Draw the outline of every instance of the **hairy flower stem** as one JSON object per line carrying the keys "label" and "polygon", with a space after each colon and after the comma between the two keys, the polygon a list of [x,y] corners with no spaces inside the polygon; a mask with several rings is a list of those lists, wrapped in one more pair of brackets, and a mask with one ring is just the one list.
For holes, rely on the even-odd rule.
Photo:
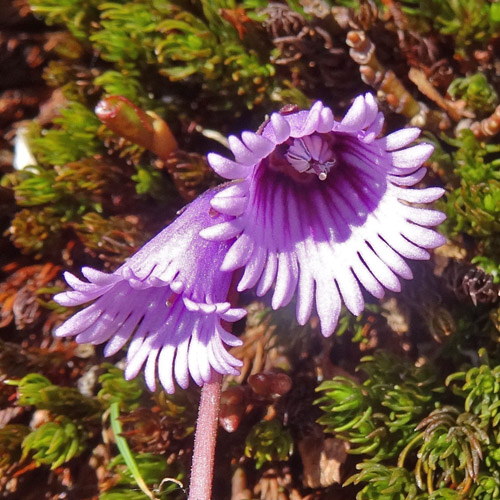
{"label": "hairy flower stem", "polygon": [[222,377],[219,373],[215,373],[212,382],[204,384],[202,388],[196,429],[190,481],[188,500],[210,500],[212,488],[214,463],[219,410],[220,406],[220,397]]}

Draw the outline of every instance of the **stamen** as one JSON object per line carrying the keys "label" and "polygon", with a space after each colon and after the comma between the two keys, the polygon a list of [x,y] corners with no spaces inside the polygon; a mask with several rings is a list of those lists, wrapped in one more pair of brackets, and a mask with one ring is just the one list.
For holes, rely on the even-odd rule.
{"label": "stamen", "polygon": [[322,165],[320,165],[315,162],[311,162],[311,167],[317,175],[319,179],[319,180],[323,181],[326,180],[327,176],[327,171],[326,171],[322,169]]}
{"label": "stamen", "polygon": [[290,166],[294,168],[298,173],[315,174],[322,181],[326,180],[329,172],[336,164],[336,157],[329,142],[323,135],[317,134],[313,134],[306,137],[293,139],[292,142],[284,156]]}

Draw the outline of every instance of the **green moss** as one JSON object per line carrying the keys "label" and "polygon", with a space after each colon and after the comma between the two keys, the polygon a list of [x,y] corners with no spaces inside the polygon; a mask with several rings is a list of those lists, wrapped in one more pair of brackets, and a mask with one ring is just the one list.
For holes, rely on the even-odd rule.
{"label": "green moss", "polygon": [[48,25],[59,24],[63,24],[76,37],[85,41],[90,30],[90,25],[97,13],[97,8],[101,2],[98,0],[30,0],[31,9],[37,14],[44,16]]}
{"label": "green moss", "polygon": [[362,384],[341,376],[322,383],[317,389],[324,394],[317,402],[325,413],[319,421],[331,432],[348,441],[351,453],[365,455],[356,466],[359,472],[350,477],[346,484],[354,483],[363,486],[357,496],[358,500],[384,499],[465,498],[487,498],[498,489],[498,429],[500,401],[499,365],[490,366],[484,352],[480,353],[483,365],[449,375],[444,388],[440,383],[438,370],[429,363],[416,367],[413,363],[399,359],[387,353],[380,352],[374,357],[364,359],[360,368],[368,377]]}
{"label": "green moss", "polygon": [[455,79],[450,85],[447,92],[455,99],[463,99],[469,108],[484,115],[493,112],[498,103],[498,95],[494,88],[489,84],[485,75],[481,73],[477,73],[468,77]]}
{"label": "green moss", "polygon": [[403,12],[419,23],[423,31],[428,30],[431,26],[442,34],[451,36],[458,54],[464,56],[471,48],[480,46],[479,44],[486,42],[496,33],[499,25],[499,20],[497,15],[498,7],[492,7],[492,3],[487,0],[402,0]]}
{"label": "green moss", "polygon": [[256,468],[260,469],[266,464],[273,461],[283,461],[288,459],[293,450],[293,441],[290,432],[286,429],[276,420],[262,421],[254,426],[247,437],[245,447],[245,455],[254,459],[256,463]]}
{"label": "green moss", "polygon": [[32,134],[30,144],[39,162],[46,165],[59,166],[85,158],[103,151],[101,141],[97,138],[97,133],[100,123],[93,112],[81,103],[73,102],[60,111],[61,116],[54,119],[54,128],[41,130],[38,135]]}
{"label": "green moss", "polygon": [[28,435],[22,442],[23,458],[31,454],[34,460],[37,465],[49,465],[52,470],[57,468],[83,452],[86,447],[86,435],[79,426],[66,417],[58,417],[54,421],[46,422]]}
{"label": "green moss", "polygon": [[500,161],[497,157],[500,146],[492,144],[488,145],[477,140],[470,130],[464,130],[456,140],[449,141],[458,148],[452,155],[455,179],[450,179],[451,187],[443,206],[448,216],[444,226],[448,234],[453,237],[465,234],[473,238],[480,250],[481,255],[476,256],[475,261],[482,264],[487,272],[491,273],[498,279],[500,261],[498,251],[500,240]]}

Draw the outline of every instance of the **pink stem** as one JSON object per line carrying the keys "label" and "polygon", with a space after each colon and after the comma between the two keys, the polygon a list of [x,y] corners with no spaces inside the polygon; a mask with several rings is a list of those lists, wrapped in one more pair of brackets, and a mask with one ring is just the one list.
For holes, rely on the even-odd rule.
{"label": "pink stem", "polygon": [[212,382],[205,384],[202,388],[195,436],[189,492],[188,500],[210,500],[212,489],[214,462],[219,411],[222,376],[218,373],[214,373]]}

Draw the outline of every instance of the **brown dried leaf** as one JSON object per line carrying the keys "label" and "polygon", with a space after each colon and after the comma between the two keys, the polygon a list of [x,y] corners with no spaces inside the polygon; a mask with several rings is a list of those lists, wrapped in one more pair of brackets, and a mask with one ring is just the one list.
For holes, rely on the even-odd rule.
{"label": "brown dried leaf", "polygon": [[326,437],[318,432],[318,435],[309,435],[299,441],[298,448],[303,464],[303,480],[304,486],[311,488],[327,487],[333,484],[338,484],[342,482],[343,466],[347,460],[349,445],[346,441],[331,437]]}
{"label": "brown dried leaf", "polygon": [[[60,275],[61,268],[51,263],[29,266],[23,267],[16,270],[8,277],[6,281],[0,284],[0,328],[6,326],[14,321],[18,329],[22,329],[35,324],[40,320],[42,313],[41,299],[46,295],[45,299],[50,300],[51,294],[40,294],[39,290],[45,288],[52,288],[63,283],[56,278]],[[3,272],[9,272],[16,268],[14,263],[3,268]]]}

